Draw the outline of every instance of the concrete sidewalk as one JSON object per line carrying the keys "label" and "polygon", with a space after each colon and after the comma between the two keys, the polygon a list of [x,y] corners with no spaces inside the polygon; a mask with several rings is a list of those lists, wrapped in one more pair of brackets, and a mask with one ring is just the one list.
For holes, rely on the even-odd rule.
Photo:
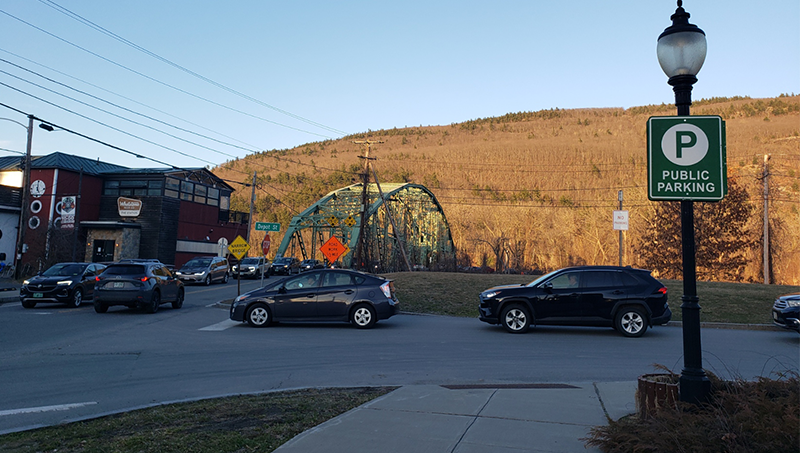
{"label": "concrete sidewalk", "polygon": [[610,419],[616,420],[635,411],[636,382],[590,383],[482,386],[455,386],[419,385],[405,386],[302,433],[276,450],[280,453],[310,452],[343,453],[359,452],[404,453],[410,452],[453,453],[569,452],[600,452],[595,448],[587,448],[582,440],[593,426],[606,425]]}

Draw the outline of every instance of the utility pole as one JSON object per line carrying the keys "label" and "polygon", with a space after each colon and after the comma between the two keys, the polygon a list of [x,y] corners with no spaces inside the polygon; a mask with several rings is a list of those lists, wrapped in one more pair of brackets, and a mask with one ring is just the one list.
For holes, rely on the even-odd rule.
{"label": "utility pole", "polygon": [[250,234],[254,212],[255,197],[255,193],[257,174],[255,170],[254,172],[252,186],[251,197],[250,210],[248,222],[248,226],[247,235],[246,239],[249,245]]}
{"label": "utility pole", "polygon": [[764,154],[763,177],[763,200],[764,204],[763,235],[763,268],[764,284],[769,284],[770,280],[770,256],[769,252],[770,248],[769,227],[769,173],[768,163],[771,156],[770,154]]}
{"label": "utility pole", "polygon": [[359,230],[359,237],[355,254],[356,262],[356,269],[366,269],[367,265],[365,261],[366,248],[366,230],[367,214],[369,201],[368,196],[368,186],[370,178],[369,172],[370,160],[375,160],[370,155],[372,144],[376,144],[383,143],[383,141],[375,141],[367,139],[367,140],[354,141],[355,144],[366,144],[365,156],[360,156],[364,161],[364,169],[362,175],[362,197],[361,212]]}
{"label": "utility pole", "polygon": [[[619,267],[623,267],[623,231],[621,228],[618,232],[619,246],[619,264],[618,262]],[[618,190],[619,211],[623,211],[623,190]]]}
{"label": "utility pole", "polygon": [[25,234],[27,227],[27,214],[29,207],[31,168],[31,146],[33,130],[33,122],[35,117],[32,115],[28,115],[27,138],[25,165],[23,173],[22,190],[22,208],[20,214],[20,219],[18,235],[18,239],[15,274],[15,278],[21,277],[22,261],[23,255],[27,252],[27,248],[25,244]]}

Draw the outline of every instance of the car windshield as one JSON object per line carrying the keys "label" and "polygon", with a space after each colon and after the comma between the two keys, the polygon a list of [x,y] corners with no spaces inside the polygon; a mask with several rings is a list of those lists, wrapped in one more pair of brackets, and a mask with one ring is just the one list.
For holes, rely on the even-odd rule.
{"label": "car windshield", "polygon": [[259,263],[259,259],[255,258],[244,258],[246,259],[242,260],[242,264],[257,264]]}
{"label": "car windshield", "polygon": [[192,259],[183,266],[186,267],[206,267],[211,263],[211,259]]}
{"label": "car windshield", "polygon": [[273,261],[275,262],[273,263],[282,265],[286,264],[290,264],[292,260],[291,258],[278,258]]}
{"label": "car windshield", "polygon": [[112,275],[128,275],[145,274],[145,265],[138,265],[132,264],[130,265],[122,265],[110,266],[102,273],[107,276]]}
{"label": "car windshield", "polygon": [[545,281],[554,275],[559,270],[556,270],[542,276],[528,284],[526,286],[530,287],[534,287],[539,285],[540,283]]}
{"label": "car windshield", "polygon": [[41,274],[44,276],[75,276],[82,275],[87,266],[79,264],[59,264],[53,266]]}

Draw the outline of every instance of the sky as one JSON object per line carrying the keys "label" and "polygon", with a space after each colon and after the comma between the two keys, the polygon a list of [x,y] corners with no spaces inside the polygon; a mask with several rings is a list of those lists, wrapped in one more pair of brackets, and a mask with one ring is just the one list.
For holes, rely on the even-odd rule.
{"label": "sky", "polygon": [[[656,59],[656,43],[677,7],[676,1],[654,0],[469,1],[409,0],[400,1],[146,0],[3,0],[0,4],[0,104],[0,140],[0,156],[25,154],[27,114],[59,126],[53,133],[33,126],[32,155],[44,155],[58,151],[134,168],[175,166],[181,168],[212,167],[256,152],[283,149],[357,133],[404,127],[445,125],[521,111],[638,106],[674,102],[674,95]],[[708,38],[708,54],[693,91],[693,99],[739,96],[758,98],[800,93],[800,1],[774,0],[763,2],[688,0],[683,5]]]}

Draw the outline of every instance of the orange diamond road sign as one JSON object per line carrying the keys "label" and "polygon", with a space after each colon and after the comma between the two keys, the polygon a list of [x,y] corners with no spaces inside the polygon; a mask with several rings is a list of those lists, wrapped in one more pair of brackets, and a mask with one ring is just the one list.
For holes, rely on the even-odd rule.
{"label": "orange diamond road sign", "polygon": [[337,260],[346,250],[346,246],[341,243],[334,235],[329,240],[324,243],[320,248],[320,250],[329,262],[333,262]]}

